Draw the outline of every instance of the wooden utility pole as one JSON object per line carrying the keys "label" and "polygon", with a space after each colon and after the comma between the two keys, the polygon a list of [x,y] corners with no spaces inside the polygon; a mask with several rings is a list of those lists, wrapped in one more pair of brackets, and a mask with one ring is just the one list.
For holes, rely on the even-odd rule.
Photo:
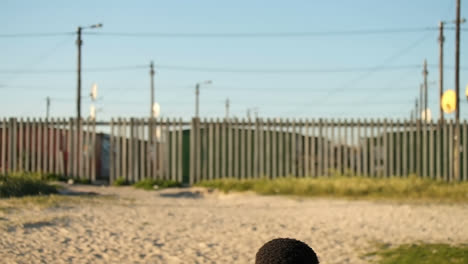
{"label": "wooden utility pole", "polygon": [[425,58],[423,67],[423,76],[424,84],[423,82],[424,90],[423,92],[424,96],[424,105],[423,109],[424,113],[424,118],[427,124],[428,120],[427,119],[428,103],[428,88],[427,77],[428,73],[427,66],[427,61]]}
{"label": "wooden utility pole", "polygon": [[82,27],[78,27],[77,32],[77,37],[76,44],[78,48],[78,52],[77,71],[77,96],[76,100],[77,104],[77,111],[76,115],[77,121],[77,129],[79,125],[79,121],[81,118],[81,54],[82,38],[81,40]]}
{"label": "wooden utility pole", "polygon": [[420,121],[422,118],[422,113],[424,109],[423,110],[424,104],[424,86],[421,82],[420,87],[419,104],[419,113],[418,113]]}
{"label": "wooden utility pole", "polygon": [[225,106],[226,110],[226,119],[229,119],[229,115],[230,101],[228,97],[226,100]]}
{"label": "wooden utility pole", "polygon": [[151,61],[150,66],[150,102],[150,118],[153,118],[154,116],[153,112],[154,102],[154,66],[153,61]]}
{"label": "wooden utility pole", "polygon": [[50,115],[50,97],[46,97],[46,119],[48,119]]}
{"label": "wooden utility pole", "polygon": [[440,20],[439,27],[439,99],[438,103],[439,109],[439,119],[440,123],[444,123],[444,114],[441,103],[444,90],[443,87],[443,54],[444,36],[443,32],[444,28],[444,22]]}
{"label": "wooden utility pole", "polygon": [[416,98],[415,101],[415,113],[414,118],[415,116],[415,121],[417,121],[419,117],[419,109],[418,102],[418,98]]}
{"label": "wooden utility pole", "polygon": [[454,134],[454,180],[457,181],[460,179],[460,149],[459,142],[460,144],[459,136],[460,124],[459,115],[460,111],[459,100],[459,65],[460,53],[459,49],[460,45],[460,25],[461,21],[460,14],[460,0],[456,0],[456,26],[455,49],[455,81],[456,107],[455,116],[456,122]]}

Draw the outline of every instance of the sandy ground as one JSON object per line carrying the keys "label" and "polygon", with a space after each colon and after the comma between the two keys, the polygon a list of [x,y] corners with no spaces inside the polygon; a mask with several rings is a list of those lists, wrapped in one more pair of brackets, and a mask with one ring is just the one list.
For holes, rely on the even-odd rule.
{"label": "sandy ground", "polygon": [[0,210],[0,263],[254,263],[255,252],[266,242],[277,237],[291,237],[304,241],[314,248],[323,263],[368,263],[370,259],[362,258],[363,254],[374,248],[376,242],[395,244],[418,241],[450,243],[468,243],[468,205],[404,204],[393,202],[354,201],[321,199],[297,199],[282,197],[264,197],[251,194],[235,194],[225,195],[200,189],[177,189],[147,192],[127,187],[72,186],[70,190],[114,195],[110,197],[95,198],[79,204],[64,204],[53,208],[18,210]]}

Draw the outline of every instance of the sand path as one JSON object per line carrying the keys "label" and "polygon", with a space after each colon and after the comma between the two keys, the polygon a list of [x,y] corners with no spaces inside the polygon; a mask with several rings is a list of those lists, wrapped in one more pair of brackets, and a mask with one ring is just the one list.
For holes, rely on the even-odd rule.
{"label": "sand path", "polygon": [[296,199],[281,197],[264,197],[251,194],[237,194],[223,195],[193,188],[147,192],[127,187],[72,186],[71,190],[113,195],[110,199],[98,198],[75,205],[68,204],[46,209],[34,210],[30,209],[11,212],[0,210],[0,262],[5,263],[253,263],[256,251],[267,241],[276,237],[294,237],[307,243],[315,249],[323,263],[366,263],[370,260],[359,257],[371,249],[375,242],[395,244],[418,241],[452,243],[468,243],[468,205],[414,204],[404,204],[393,202],[354,201],[323,199]]}

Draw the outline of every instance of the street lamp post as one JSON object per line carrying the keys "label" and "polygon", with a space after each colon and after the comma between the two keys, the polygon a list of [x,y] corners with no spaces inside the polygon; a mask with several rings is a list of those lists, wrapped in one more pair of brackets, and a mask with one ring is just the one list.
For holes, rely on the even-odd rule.
{"label": "street lamp post", "polygon": [[199,90],[201,85],[204,84],[210,84],[213,82],[210,80],[206,80],[208,81],[200,82],[196,83],[195,90],[196,99],[195,106],[195,117],[198,118],[199,118],[199,95],[200,91]]}
{"label": "street lamp post", "polygon": [[81,49],[82,43],[83,43],[81,38],[82,30],[85,29],[101,28],[103,26],[100,22],[99,24],[95,24],[90,26],[84,27],[79,26],[77,30],[77,39],[76,43],[78,48],[78,53],[77,72],[77,121],[78,123],[81,118]]}

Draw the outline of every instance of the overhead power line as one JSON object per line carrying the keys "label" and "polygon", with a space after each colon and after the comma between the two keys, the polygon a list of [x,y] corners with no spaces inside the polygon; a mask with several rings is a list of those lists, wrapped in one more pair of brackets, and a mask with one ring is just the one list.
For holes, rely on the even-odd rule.
{"label": "overhead power line", "polygon": [[370,29],[342,30],[320,31],[296,32],[249,32],[227,33],[223,32],[209,33],[196,32],[198,33],[186,32],[171,33],[163,32],[90,32],[82,33],[87,35],[104,36],[133,37],[145,37],[168,38],[261,38],[268,37],[266,38],[274,37],[313,37],[332,36],[369,35],[407,33],[413,33],[429,31],[437,31],[438,27],[415,27],[411,28],[392,28]]}
{"label": "overhead power line", "polygon": [[28,38],[47,37],[55,37],[60,36],[71,35],[76,34],[73,32],[57,32],[53,33],[20,33],[4,34],[0,34],[0,38]]}
{"label": "overhead power line", "polygon": [[[61,73],[76,73],[76,69],[44,69],[40,70],[20,69],[13,69],[9,70],[5,69],[1,69],[0,74],[26,74],[24,73],[33,74],[38,74]],[[81,71],[88,72],[105,72],[122,71],[142,69],[145,69],[149,66],[145,65],[131,65],[127,66],[120,66],[102,67],[86,68]]]}

